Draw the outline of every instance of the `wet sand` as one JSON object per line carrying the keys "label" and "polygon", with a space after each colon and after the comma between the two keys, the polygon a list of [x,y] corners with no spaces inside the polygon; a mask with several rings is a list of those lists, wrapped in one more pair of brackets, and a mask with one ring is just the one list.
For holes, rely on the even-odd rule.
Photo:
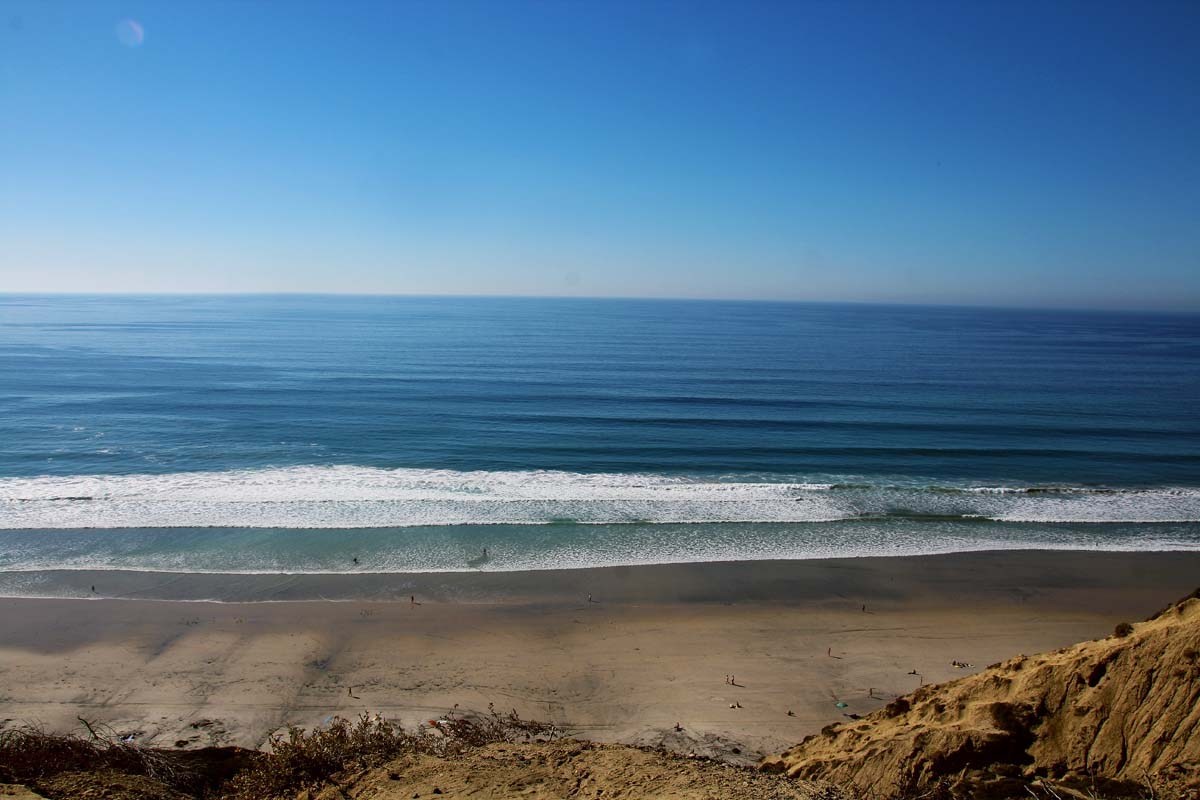
{"label": "wet sand", "polygon": [[[1108,634],[1119,621],[1144,618],[1200,583],[1200,553],[1011,552],[935,556],[678,565],[533,572],[396,575],[248,576],[99,572],[0,574],[0,594],[33,591],[54,597],[0,599],[0,720],[72,728],[78,715],[157,745],[229,743],[254,746],[285,724],[316,725],[336,714],[375,712],[416,724],[457,705],[462,709],[514,708],[523,715],[555,721],[581,736],[600,740],[655,743],[701,752],[777,750],[850,713],[864,714],[921,683],[949,680],[1021,652],[1033,653]],[[952,659],[974,665],[956,670]]]}

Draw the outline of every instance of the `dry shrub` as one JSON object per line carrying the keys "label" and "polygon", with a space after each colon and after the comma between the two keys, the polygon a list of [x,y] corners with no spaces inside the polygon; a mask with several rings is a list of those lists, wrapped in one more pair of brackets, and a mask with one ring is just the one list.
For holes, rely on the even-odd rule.
{"label": "dry shrub", "polygon": [[190,793],[196,789],[198,776],[190,769],[167,754],[129,742],[123,742],[109,729],[91,724],[81,719],[88,732],[87,736],[76,733],[54,734],[32,725],[0,730],[0,782],[33,784],[63,772],[93,772],[106,769],[126,774],[144,776],[174,789]]}
{"label": "dry shrub", "polygon": [[362,715],[354,722],[337,717],[326,727],[308,731],[292,726],[284,734],[271,737],[271,752],[236,775],[226,787],[226,796],[239,800],[267,800],[271,798],[289,798],[306,789],[315,789],[329,782],[339,773],[376,767],[404,755],[456,756],[470,749],[498,742],[550,741],[561,737],[564,733],[555,726],[521,719],[515,711],[502,715],[489,707],[489,714],[479,716],[448,715],[425,726],[409,729],[378,716]]}
{"label": "dry shrub", "polygon": [[1125,638],[1133,633],[1133,626],[1127,622],[1122,622],[1117,624],[1114,630],[1114,635],[1118,638]]}

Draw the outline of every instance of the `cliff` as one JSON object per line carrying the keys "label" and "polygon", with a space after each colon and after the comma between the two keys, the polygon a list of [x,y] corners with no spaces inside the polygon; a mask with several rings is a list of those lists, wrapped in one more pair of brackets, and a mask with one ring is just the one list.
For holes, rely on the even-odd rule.
{"label": "cliff", "polygon": [[1079,782],[1138,783],[1164,779],[1194,781],[1200,774],[1200,600],[1193,596],[1169,607],[1148,622],[1122,626],[1110,637],[1035,656],[1019,656],[962,679],[942,685],[927,686],[858,721],[831,726],[778,756],[765,758],[759,768],[793,777],[827,781],[881,795],[912,792],[932,784],[966,778],[1002,784],[1041,778]]}

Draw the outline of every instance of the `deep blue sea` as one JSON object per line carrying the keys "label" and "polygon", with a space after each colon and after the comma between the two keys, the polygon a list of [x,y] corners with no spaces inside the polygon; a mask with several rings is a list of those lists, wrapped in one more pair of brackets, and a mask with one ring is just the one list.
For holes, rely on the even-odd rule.
{"label": "deep blue sea", "polygon": [[905,554],[1005,548],[1200,549],[1200,316],[936,307],[642,300],[300,296],[0,296],[0,571],[12,573],[60,568],[235,572],[305,572],[517,569],[735,559]]}

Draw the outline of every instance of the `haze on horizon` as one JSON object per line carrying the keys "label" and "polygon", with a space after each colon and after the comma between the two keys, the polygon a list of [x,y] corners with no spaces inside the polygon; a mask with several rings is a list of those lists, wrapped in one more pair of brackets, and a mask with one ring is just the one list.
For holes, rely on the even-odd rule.
{"label": "haze on horizon", "polygon": [[1200,6],[1193,2],[1020,4],[1014,3],[447,2],[266,4],[189,2],[14,2],[0,13],[0,292],[300,292],[734,298],[1200,310]]}

